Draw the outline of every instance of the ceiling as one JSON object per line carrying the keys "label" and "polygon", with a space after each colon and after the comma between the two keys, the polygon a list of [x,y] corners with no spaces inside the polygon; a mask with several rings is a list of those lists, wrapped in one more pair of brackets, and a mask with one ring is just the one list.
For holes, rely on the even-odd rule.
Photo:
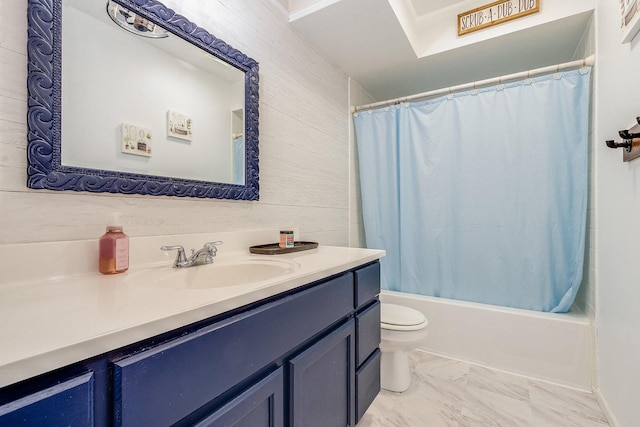
{"label": "ceiling", "polygon": [[[455,18],[464,0],[288,0],[277,0],[287,7],[307,6],[291,14],[290,26],[327,59],[355,80],[378,101],[390,99],[560,63],[572,60],[592,16],[592,11],[573,14],[563,18],[465,45],[418,57],[410,40],[416,36],[414,29],[403,27],[398,18],[397,6],[400,2],[409,12],[410,18],[419,21],[444,10],[453,17],[452,26],[455,27]],[[430,34],[419,34],[423,39]]]}
{"label": "ceiling", "polygon": [[417,16],[425,15],[444,8],[456,3],[460,3],[465,0],[409,0]]}

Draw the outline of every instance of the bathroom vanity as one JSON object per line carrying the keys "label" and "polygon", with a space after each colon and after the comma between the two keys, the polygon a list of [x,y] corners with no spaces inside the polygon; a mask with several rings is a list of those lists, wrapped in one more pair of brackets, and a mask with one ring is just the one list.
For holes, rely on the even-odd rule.
{"label": "bathroom vanity", "polygon": [[[220,426],[353,426],[361,417],[379,391],[380,336],[379,259],[385,252],[359,249],[322,247],[307,253],[285,255],[299,268],[282,278],[268,281],[244,293],[239,290],[163,291],[167,299],[159,299],[157,290],[149,290],[144,286],[124,291],[134,299],[117,302],[123,317],[129,317],[127,304],[146,294],[146,304],[166,305],[175,298],[177,306],[160,309],[164,314],[144,319],[144,315],[128,326],[100,333],[94,331],[82,342],[50,349],[50,358],[44,353],[0,365],[0,378],[6,377],[4,370],[24,368],[23,379],[0,389],[0,426],[20,426],[24,419],[43,425],[105,426],[176,425]],[[76,361],[36,375],[39,360],[46,366],[46,359],[67,360],[74,353],[78,354]],[[191,310],[180,306],[180,295],[190,296],[199,292],[199,304],[191,303]],[[124,277],[105,285],[131,286]],[[121,339],[131,342],[125,345],[112,346]],[[102,287],[110,278],[98,277]],[[136,280],[139,276],[134,271],[127,274]],[[92,322],[90,317],[76,321]],[[147,335],[152,329],[160,333]]]}

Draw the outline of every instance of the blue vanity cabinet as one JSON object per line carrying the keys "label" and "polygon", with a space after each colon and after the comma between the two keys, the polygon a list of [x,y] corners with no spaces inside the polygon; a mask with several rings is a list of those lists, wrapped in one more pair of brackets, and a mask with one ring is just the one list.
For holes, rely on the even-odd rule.
{"label": "blue vanity cabinet", "polygon": [[289,361],[290,387],[290,425],[298,427],[342,427],[355,425],[355,359],[354,355],[355,323],[352,319]]}
{"label": "blue vanity cabinet", "polygon": [[213,317],[59,369],[0,390],[0,427],[13,426],[201,426],[275,427],[286,426],[354,426],[379,391],[379,265],[375,262],[305,285],[292,290]]}
{"label": "blue vanity cabinet", "polygon": [[5,427],[37,426],[58,427],[66,427],[71,426],[84,427],[94,425],[94,379],[93,374],[89,372],[35,392],[4,404],[0,406],[0,426]]}
{"label": "blue vanity cabinet", "polygon": [[357,424],[380,391],[380,352],[379,347],[381,338],[380,321],[380,303],[378,298],[380,291],[380,264],[376,262],[354,271],[354,299],[356,334],[356,344],[355,407],[355,420]]}
{"label": "blue vanity cabinet", "polygon": [[311,287],[212,324],[201,329],[149,349],[113,362],[115,426],[168,425],[192,418],[194,413],[207,406],[216,407],[216,401],[223,401],[232,396],[231,390],[242,384],[252,385],[252,379],[271,367],[279,365],[285,356],[341,320],[349,318],[353,311],[353,274],[347,273]]}

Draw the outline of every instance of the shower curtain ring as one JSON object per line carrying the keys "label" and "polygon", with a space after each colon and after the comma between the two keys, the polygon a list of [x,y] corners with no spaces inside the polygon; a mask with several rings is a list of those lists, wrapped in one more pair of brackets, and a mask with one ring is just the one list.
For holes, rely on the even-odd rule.
{"label": "shower curtain ring", "polygon": [[557,64],[556,66],[556,70],[554,76],[555,79],[558,80],[562,78],[562,74],[560,70],[560,64]]}
{"label": "shower curtain ring", "polygon": [[525,85],[529,85],[531,84],[533,80],[531,78],[530,74],[530,70],[527,71],[527,76],[525,80],[524,81]]}
{"label": "shower curtain ring", "polygon": [[478,94],[477,83],[475,80],[473,83],[473,88],[471,92],[472,95],[476,95]]}

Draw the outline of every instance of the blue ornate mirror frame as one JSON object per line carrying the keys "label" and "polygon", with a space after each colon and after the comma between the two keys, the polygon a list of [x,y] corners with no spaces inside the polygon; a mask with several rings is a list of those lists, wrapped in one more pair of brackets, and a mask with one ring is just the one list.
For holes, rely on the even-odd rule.
{"label": "blue ornate mirror frame", "polygon": [[134,194],[245,200],[259,200],[258,140],[259,68],[258,63],[156,0],[114,0],[114,2],[159,25],[175,35],[239,69],[245,73],[245,185],[221,183],[66,166],[61,164],[61,101],[62,49],[61,45],[62,21],[62,0],[29,0],[28,7],[28,147],[27,151],[28,163],[28,187],[36,189],[65,190]]}

